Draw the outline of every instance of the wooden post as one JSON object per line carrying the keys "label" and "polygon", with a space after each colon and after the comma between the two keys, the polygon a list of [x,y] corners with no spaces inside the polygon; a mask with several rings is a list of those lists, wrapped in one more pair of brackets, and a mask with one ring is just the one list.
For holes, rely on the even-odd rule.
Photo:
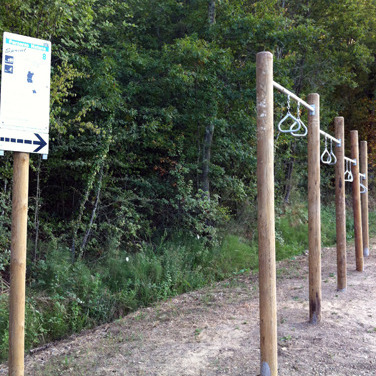
{"label": "wooden post", "polygon": [[350,132],[351,142],[351,158],[356,160],[356,165],[352,164],[353,184],[353,203],[354,225],[355,248],[356,262],[356,271],[364,271],[363,249],[361,209],[360,188],[359,163],[358,131],[354,130]]}
{"label": "wooden post", "polygon": [[308,218],[309,240],[309,311],[310,323],[315,324],[321,321],[321,227],[320,200],[320,108],[320,99],[318,94],[309,94],[307,102],[315,108],[314,112],[308,114]]}
{"label": "wooden post", "polygon": [[11,255],[10,274],[9,334],[9,376],[24,376],[24,334],[25,312],[25,288],[26,266],[27,225],[28,197],[29,165],[29,153],[14,152],[13,186],[12,211]]}
{"label": "wooden post", "polygon": [[346,219],[345,196],[344,165],[344,140],[344,117],[335,117],[335,138],[341,140],[341,144],[335,147],[337,162],[335,166],[335,182],[336,222],[337,259],[337,291],[345,291],[347,286],[347,267],[346,244]]}
{"label": "wooden post", "polygon": [[257,181],[258,203],[258,225],[259,247],[259,293],[260,327],[260,345],[261,369],[260,376],[277,376],[277,318],[276,293],[275,234],[274,193],[274,158],[273,85],[273,55],[269,52],[259,52],[256,57],[257,119]]}
{"label": "wooden post", "polygon": [[360,172],[366,176],[366,179],[362,180],[362,184],[366,187],[366,192],[361,194],[362,223],[363,245],[363,256],[368,258],[369,254],[369,226],[368,203],[368,160],[367,141],[360,141]]}

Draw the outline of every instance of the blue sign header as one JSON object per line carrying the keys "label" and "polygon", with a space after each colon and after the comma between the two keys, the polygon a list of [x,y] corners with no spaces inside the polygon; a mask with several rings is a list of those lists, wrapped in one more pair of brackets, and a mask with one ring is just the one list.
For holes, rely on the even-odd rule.
{"label": "blue sign header", "polygon": [[49,51],[49,47],[47,43],[45,44],[47,45],[39,45],[37,44],[20,41],[18,41],[14,39],[6,38],[6,43],[12,45],[20,47],[28,48],[36,50],[48,52]]}

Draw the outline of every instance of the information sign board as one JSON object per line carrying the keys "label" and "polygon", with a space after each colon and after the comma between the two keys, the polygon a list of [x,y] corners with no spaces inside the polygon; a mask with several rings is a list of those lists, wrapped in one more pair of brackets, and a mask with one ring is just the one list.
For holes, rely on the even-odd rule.
{"label": "information sign board", "polygon": [[50,97],[51,44],[49,41],[29,37],[11,33],[5,32],[3,38],[2,74],[1,79],[0,131],[0,150],[7,150],[31,153],[48,154],[49,115]]}

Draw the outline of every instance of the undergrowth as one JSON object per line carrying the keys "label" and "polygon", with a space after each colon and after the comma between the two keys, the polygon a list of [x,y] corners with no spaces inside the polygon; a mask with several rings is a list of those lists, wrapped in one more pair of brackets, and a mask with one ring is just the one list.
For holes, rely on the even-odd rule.
{"label": "undergrowth", "polygon": [[[169,297],[199,288],[229,276],[258,268],[258,256],[257,235],[252,241],[243,236],[231,234],[225,235],[220,244],[209,246],[206,238],[187,237],[180,234],[167,239],[163,238],[156,244],[144,244],[138,253],[129,254],[124,250],[119,249],[111,251],[102,259],[90,263],[78,260],[72,265],[69,250],[63,247],[50,250],[44,259],[35,263],[29,262],[26,306],[26,336],[25,340],[27,349],[68,335],[118,318],[135,309]],[[307,251],[308,247],[308,218],[306,205],[295,204],[278,211],[276,217],[276,256],[278,260],[294,257]],[[322,246],[332,245],[336,242],[335,210],[333,206],[323,207],[321,212],[322,228]],[[6,359],[8,351],[8,295],[3,293],[0,297],[0,359]],[[349,209],[347,221],[347,240],[353,239],[353,220]],[[370,211],[370,229],[375,228],[376,214]]]}

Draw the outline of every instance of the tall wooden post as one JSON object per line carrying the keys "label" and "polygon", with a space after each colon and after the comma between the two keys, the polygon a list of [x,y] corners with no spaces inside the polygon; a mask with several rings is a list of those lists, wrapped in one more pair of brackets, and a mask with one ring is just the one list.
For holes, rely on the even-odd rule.
{"label": "tall wooden post", "polygon": [[345,197],[344,165],[344,140],[344,117],[335,117],[335,138],[339,139],[341,142],[340,146],[335,147],[337,162],[335,166],[335,182],[336,222],[337,257],[337,287],[338,291],[345,291],[347,286],[347,267],[346,244],[346,220]]}
{"label": "tall wooden post", "polygon": [[369,225],[368,202],[368,158],[367,141],[360,141],[360,172],[365,175],[366,178],[361,182],[365,186],[366,190],[365,192],[361,194],[362,223],[363,245],[363,256],[365,257],[369,256]]}
{"label": "tall wooden post", "polygon": [[258,209],[259,263],[259,287],[260,333],[261,376],[277,376],[277,318],[276,293],[275,234],[274,193],[274,153],[273,90],[273,55],[269,52],[259,52],[256,59],[257,119],[257,175]]}
{"label": "tall wooden post", "polygon": [[362,228],[361,209],[360,188],[359,163],[358,131],[354,130],[350,132],[351,142],[351,158],[356,160],[356,165],[352,164],[353,184],[353,203],[354,225],[355,248],[356,262],[356,271],[363,271],[364,269],[363,249]]}
{"label": "tall wooden post", "polygon": [[24,376],[24,334],[25,312],[25,288],[26,266],[27,225],[28,197],[29,167],[29,153],[14,152],[13,186],[12,211],[11,255],[10,274],[10,290],[9,321],[9,376]]}
{"label": "tall wooden post", "polygon": [[308,114],[308,217],[309,239],[309,309],[310,323],[315,324],[321,321],[321,227],[320,200],[320,108],[320,99],[318,94],[314,93],[309,95],[307,101],[310,105],[314,106],[315,111]]}

